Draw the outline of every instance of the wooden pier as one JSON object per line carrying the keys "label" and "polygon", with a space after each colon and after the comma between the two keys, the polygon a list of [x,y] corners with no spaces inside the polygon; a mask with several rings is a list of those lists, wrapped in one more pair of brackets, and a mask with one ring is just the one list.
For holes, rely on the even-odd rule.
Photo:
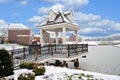
{"label": "wooden pier", "polygon": [[66,62],[67,61],[74,61],[78,59],[81,55],[84,55],[82,54],[88,52],[88,44],[64,44],[66,45],[60,44],[51,44],[49,45],[43,45],[45,46],[37,45],[29,45],[29,52],[27,53],[25,53],[26,48],[23,49],[23,54],[21,55],[14,55],[14,52],[11,53],[11,58],[13,62],[14,66],[14,68],[18,67],[21,62],[32,62],[41,63],[45,63],[51,60],[58,60],[63,61],[64,65]]}

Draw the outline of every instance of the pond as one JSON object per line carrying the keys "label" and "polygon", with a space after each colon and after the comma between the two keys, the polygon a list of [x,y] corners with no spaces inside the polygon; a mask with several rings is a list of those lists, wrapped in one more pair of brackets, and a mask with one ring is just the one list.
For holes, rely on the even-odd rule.
{"label": "pond", "polygon": [[[120,75],[120,47],[110,46],[89,46],[89,51],[86,55],[86,58],[84,58],[80,57],[79,60],[80,64],[79,64],[81,69],[89,71],[98,72],[107,74]],[[72,63],[69,63],[69,65],[72,69],[73,67]]]}

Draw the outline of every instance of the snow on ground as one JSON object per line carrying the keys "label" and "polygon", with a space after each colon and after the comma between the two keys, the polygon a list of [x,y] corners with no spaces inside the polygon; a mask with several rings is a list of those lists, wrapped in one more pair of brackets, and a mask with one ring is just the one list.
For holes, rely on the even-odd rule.
{"label": "snow on ground", "polygon": [[80,45],[80,43],[83,44],[94,45],[96,45],[94,46],[98,45],[98,42],[96,41],[82,41],[84,42],[79,42]]}
{"label": "snow on ground", "polygon": [[[98,45],[98,42],[96,41],[85,41],[81,42],[78,42],[78,44],[83,44],[94,45]],[[73,41],[67,41],[66,44],[76,44],[76,42],[75,41],[71,42]]]}
{"label": "snow on ground", "polygon": [[[65,68],[50,66],[44,66],[46,67],[46,71],[44,75],[40,76],[36,76],[35,79],[36,80],[67,80],[65,76],[68,75],[78,74],[83,73],[86,75],[88,74],[89,75],[93,75],[94,79],[98,78],[96,79],[101,80],[99,79],[108,80],[120,80],[120,76],[110,75],[104,74],[93,72],[78,70]],[[13,71],[16,73],[12,76],[14,76],[15,80],[17,80],[18,75],[19,75],[24,72],[29,73],[27,72],[32,72],[32,70],[22,69],[18,70]],[[72,80],[77,80],[79,79],[75,79],[75,76],[73,77],[74,79]],[[87,78],[83,78],[85,79],[81,79],[83,80],[87,80]]]}
{"label": "snow on ground", "polygon": [[32,70],[24,69],[18,69],[20,70],[15,70],[14,73],[14,79],[17,80],[19,79],[17,79],[20,74],[23,73],[32,73]]}
{"label": "snow on ground", "polygon": [[120,44],[116,45],[113,46],[120,47]]}

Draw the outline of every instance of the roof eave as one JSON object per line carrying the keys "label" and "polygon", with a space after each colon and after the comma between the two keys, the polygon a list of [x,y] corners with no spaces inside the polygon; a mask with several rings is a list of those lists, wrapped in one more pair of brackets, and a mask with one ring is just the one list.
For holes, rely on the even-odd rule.
{"label": "roof eave", "polygon": [[38,28],[43,29],[53,29],[62,28],[63,26],[67,28],[75,30],[79,30],[80,29],[79,26],[78,26],[74,24],[64,22],[60,22],[58,23],[54,23],[54,25],[52,24],[42,25],[38,26]]}

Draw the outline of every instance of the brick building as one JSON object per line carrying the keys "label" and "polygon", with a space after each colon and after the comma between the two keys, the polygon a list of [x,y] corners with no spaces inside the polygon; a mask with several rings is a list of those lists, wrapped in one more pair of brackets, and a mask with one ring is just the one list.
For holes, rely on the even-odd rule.
{"label": "brick building", "polygon": [[10,24],[8,32],[8,42],[11,43],[16,43],[20,44],[27,45],[31,44],[32,38],[32,34],[30,29],[24,25],[22,24]]}
{"label": "brick building", "polygon": [[[43,41],[44,39],[43,43],[45,44],[49,43],[47,44],[55,43],[55,34],[52,32],[48,31],[44,31],[43,34]],[[40,41],[41,35],[34,35],[34,40],[32,40],[32,44],[38,44]]]}
{"label": "brick building", "polygon": [[[72,41],[76,41],[76,35],[74,34],[72,35],[71,35],[69,40]],[[82,39],[78,34],[78,42],[82,41]]]}

